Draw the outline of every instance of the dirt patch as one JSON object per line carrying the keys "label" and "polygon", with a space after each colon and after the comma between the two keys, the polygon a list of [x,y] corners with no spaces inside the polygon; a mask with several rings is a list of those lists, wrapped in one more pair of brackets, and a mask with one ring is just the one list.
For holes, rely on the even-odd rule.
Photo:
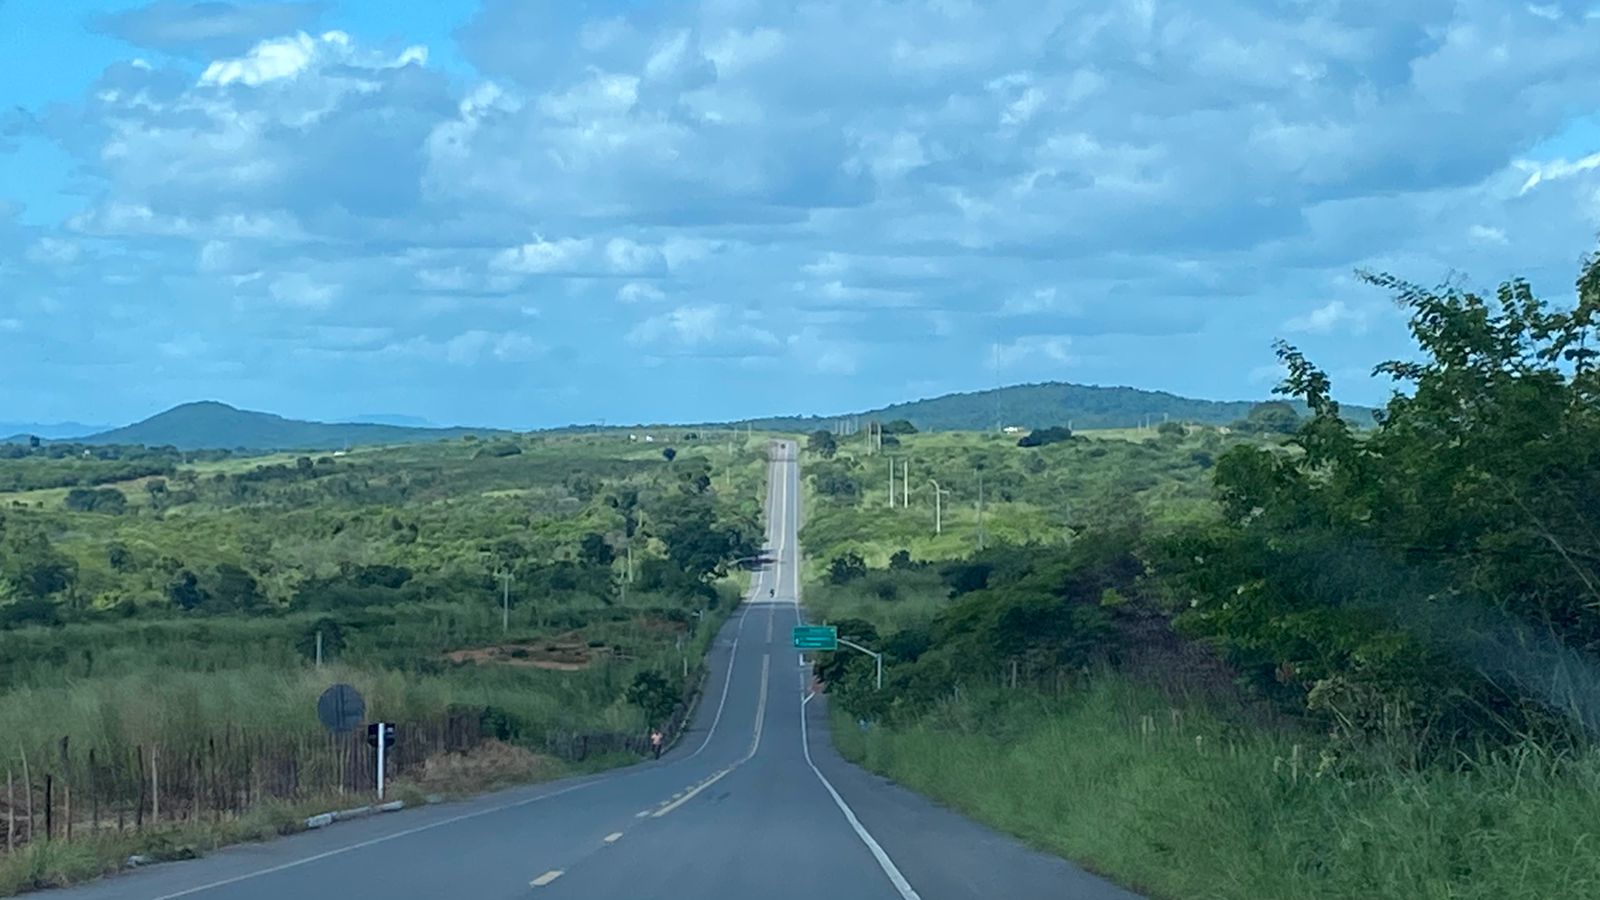
{"label": "dirt patch", "polygon": [[495,645],[457,650],[446,654],[446,658],[455,663],[491,663],[538,668],[555,671],[578,671],[589,667],[613,653],[612,648],[605,646],[591,647],[583,637],[574,633],[548,640]]}
{"label": "dirt patch", "polygon": [[553,775],[558,765],[553,759],[495,740],[490,740],[470,751],[439,754],[424,761],[422,770],[403,780],[428,793],[456,794],[474,792],[510,784],[528,782]]}
{"label": "dirt patch", "polygon": [[635,620],[636,624],[644,630],[661,633],[678,634],[687,632],[689,628],[688,623],[654,616],[644,616]]}

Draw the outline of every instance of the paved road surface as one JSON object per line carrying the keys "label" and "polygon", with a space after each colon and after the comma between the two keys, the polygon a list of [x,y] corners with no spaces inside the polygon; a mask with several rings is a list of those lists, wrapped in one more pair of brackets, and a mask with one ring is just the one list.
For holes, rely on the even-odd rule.
{"label": "paved road surface", "polygon": [[804,612],[797,605],[798,468],[794,443],[774,444],[768,482],[768,538],[778,563],[760,575],[741,611],[728,622],[712,650],[710,678],[690,731],[664,758],[598,776],[572,779],[358,821],[267,843],[229,848],[197,861],[162,865],[51,894],[55,898],[243,900],[382,898],[386,900],[663,898],[692,900],[990,900],[1131,900],[1135,895],[1023,846],[841,760],[827,739],[823,697],[805,700],[809,678],[789,634]]}

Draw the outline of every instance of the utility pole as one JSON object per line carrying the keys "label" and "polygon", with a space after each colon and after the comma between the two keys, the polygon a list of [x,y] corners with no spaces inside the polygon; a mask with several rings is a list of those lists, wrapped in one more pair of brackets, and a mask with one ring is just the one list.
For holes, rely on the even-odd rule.
{"label": "utility pole", "polygon": [[496,575],[502,580],[503,590],[503,600],[502,604],[503,620],[503,633],[509,631],[509,587],[514,575],[508,570],[503,570]]}
{"label": "utility pole", "polygon": [[941,488],[936,480],[929,479],[934,491],[935,501],[936,525],[936,535],[942,534],[942,495],[948,491]]}
{"label": "utility pole", "polygon": [[904,508],[909,508],[909,460],[904,462],[903,472],[902,499]]}
{"label": "utility pole", "polygon": [[984,523],[984,510],[983,477],[982,470],[979,470],[978,475],[977,531],[978,550],[984,549],[985,542]]}
{"label": "utility pole", "polygon": [[895,464],[892,457],[888,461],[888,501],[890,510],[895,508]]}

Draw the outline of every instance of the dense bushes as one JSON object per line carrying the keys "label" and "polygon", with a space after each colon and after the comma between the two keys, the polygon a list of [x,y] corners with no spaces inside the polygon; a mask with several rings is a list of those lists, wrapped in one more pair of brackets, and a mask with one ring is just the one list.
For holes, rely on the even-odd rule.
{"label": "dense bushes", "polygon": [[1390,401],[1372,435],[1356,436],[1340,417],[1325,375],[1291,347],[1279,347],[1290,374],[1282,391],[1304,399],[1312,414],[1289,439],[1292,454],[1236,446],[1217,460],[1214,480],[1225,521],[1178,538],[1162,564],[1183,607],[1177,623],[1189,633],[1212,640],[1263,689],[1306,702],[1344,733],[1358,737],[1398,729],[1435,743],[1535,728],[1554,715],[1570,715],[1592,730],[1600,724],[1591,692],[1597,681],[1592,653],[1600,643],[1600,481],[1600,380],[1594,364],[1594,317],[1600,309],[1600,261],[1590,261],[1578,283],[1579,303],[1572,310],[1551,310],[1521,281],[1503,285],[1492,299],[1452,287],[1429,291],[1385,276],[1371,276],[1409,309],[1420,358],[1379,367],[1407,387]]}

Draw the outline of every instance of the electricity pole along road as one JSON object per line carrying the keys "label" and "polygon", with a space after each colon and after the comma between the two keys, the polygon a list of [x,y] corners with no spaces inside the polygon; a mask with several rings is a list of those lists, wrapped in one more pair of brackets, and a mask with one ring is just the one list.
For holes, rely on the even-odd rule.
{"label": "electricity pole along road", "polygon": [[817,900],[988,900],[999,897],[1048,900],[1128,900],[1135,896],[1058,859],[1036,852],[841,760],[828,740],[825,696],[809,696],[810,677],[791,641],[792,628],[806,620],[799,605],[799,480],[796,444],[782,440],[771,445],[766,504],[768,545],[776,562],[755,576],[749,596],[712,644],[707,681],[689,731],[660,759],[593,776],[574,778],[355,821],[264,843],[227,848],[199,860],[158,865],[46,896],[61,898],[260,900],[372,897],[393,900],[551,898],[679,900]]}

